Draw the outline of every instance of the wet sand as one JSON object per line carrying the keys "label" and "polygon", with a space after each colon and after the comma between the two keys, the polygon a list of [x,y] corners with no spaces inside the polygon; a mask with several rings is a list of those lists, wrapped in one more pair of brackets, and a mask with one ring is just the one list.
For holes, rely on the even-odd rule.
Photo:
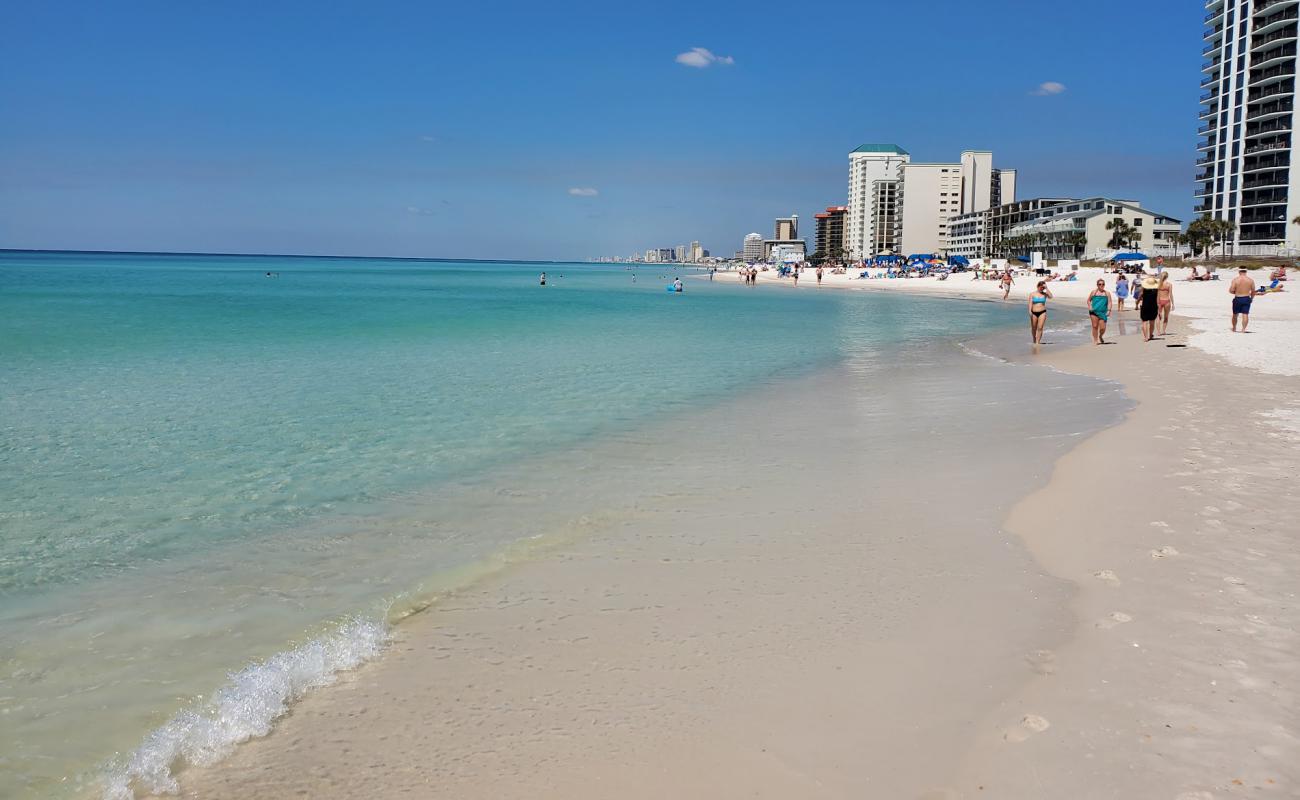
{"label": "wet sand", "polygon": [[[917,399],[889,442],[868,435],[869,402],[831,415],[806,407],[780,424],[738,428],[730,448],[683,457],[679,489],[653,494],[618,526],[457,595],[399,628],[394,652],[332,689],[310,695],[265,739],[248,743],[220,766],[183,773],[183,796],[208,798],[401,796],[475,798],[612,797],[1166,798],[1196,800],[1250,793],[1287,798],[1300,793],[1300,743],[1294,677],[1300,658],[1300,550],[1297,535],[1297,382],[1228,365],[1196,349],[1141,342],[1128,322],[1113,326],[1114,346],[1049,349],[1029,361],[1118,383],[1137,405],[1123,422],[1096,433],[1080,410],[1104,402],[1107,386],[1027,367],[987,365],[957,417],[924,395],[924,372],[896,382],[892,396]],[[845,375],[822,375],[794,392],[730,409],[740,417],[846,392]],[[734,475],[730,493],[696,490],[702,474]],[[652,455],[629,442],[629,464]],[[704,430],[734,418],[704,418]]]}
{"label": "wet sand", "polygon": [[[206,798],[403,796],[474,798],[826,797],[912,797],[941,790],[984,719],[1006,705],[1034,674],[1033,653],[1062,646],[1072,633],[1071,585],[1044,573],[1001,523],[1014,502],[1045,481],[1052,463],[1081,437],[1117,419],[1124,405],[1112,385],[963,355],[951,344],[915,351],[915,363],[881,375],[848,364],[696,416],[669,440],[626,440],[614,461],[672,475],[671,485],[656,485],[614,525],[449,598],[398,627],[393,651],[333,688],[308,695],[265,739],[248,743],[217,767],[182,772],[183,795]],[[1065,410],[1035,419],[1046,397]]]}

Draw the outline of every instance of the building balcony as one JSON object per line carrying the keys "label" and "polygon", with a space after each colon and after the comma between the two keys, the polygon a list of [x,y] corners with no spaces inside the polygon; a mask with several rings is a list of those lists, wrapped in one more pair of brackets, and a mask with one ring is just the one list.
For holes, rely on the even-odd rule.
{"label": "building balcony", "polygon": [[1297,0],[1260,0],[1259,5],[1252,11],[1256,17],[1263,15],[1269,15],[1275,9],[1279,9],[1289,5],[1294,5]]}
{"label": "building balcony", "polygon": [[1294,109],[1294,99],[1289,97],[1284,99],[1264,104],[1256,108],[1251,110],[1249,117],[1252,121],[1268,119],[1280,115],[1286,115],[1291,113]]}
{"label": "building balcony", "polygon": [[1193,207],[1193,212],[1198,214],[1203,213],[1207,213],[1213,210],[1213,208],[1209,203],[1204,203]]}
{"label": "building balcony", "polygon": [[1207,169],[1207,170],[1197,173],[1194,179],[1195,182],[1200,183],[1207,181],[1212,181],[1217,175],[1215,169]]}
{"label": "building balcony", "polygon": [[1243,173],[1259,172],[1259,171],[1282,168],[1290,166],[1289,152],[1279,152],[1271,155],[1255,156],[1248,156],[1245,160],[1242,168]]}
{"label": "building balcony", "polygon": [[1248,139],[1281,132],[1291,132],[1291,120],[1288,118],[1278,118],[1271,121],[1257,125],[1248,125],[1245,136]]}
{"label": "building balcony", "polygon": [[1293,40],[1297,38],[1297,31],[1295,25],[1291,25],[1266,35],[1253,37],[1250,47],[1252,53],[1263,48],[1275,42],[1287,40]]}
{"label": "building balcony", "polygon": [[1198,116],[1199,119],[1205,119],[1213,117],[1218,113],[1219,108],[1217,102],[1201,110]]}
{"label": "building balcony", "polygon": [[1264,190],[1255,190],[1243,192],[1241,203],[1242,207],[1251,206],[1276,205],[1286,205],[1288,201],[1288,191],[1284,189],[1266,189]]}
{"label": "building balcony", "polygon": [[1286,63],[1279,63],[1278,65],[1264,69],[1252,69],[1249,75],[1248,84],[1253,89],[1265,84],[1294,77],[1295,73],[1294,65]]}
{"label": "building balcony", "polygon": [[1300,11],[1294,4],[1280,11],[1261,17],[1257,15],[1253,24],[1253,32],[1256,36],[1273,33],[1286,27],[1287,23],[1300,18]]}
{"label": "building balcony", "polygon": [[1289,150],[1290,146],[1289,137],[1282,141],[1265,143],[1245,148],[1244,153],[1247,155],[1264,152],[1280,150]]}
{"label": "building balcony", "polygon": [[1261,88],[1251,90],[1248,95],[1248,103],[1253,103],[1277,95],[1294,94],[1294,81],[1283,80],[1279,82],[1273,83]]}
{"label": "building balcony", "polygon": [[1260,69],[1277,65],[1286,65],[1293,68],[1296,51],[1296,42],[1286,42],[1282,43],[1274,43],[1261,52],[1251,54],[1254,62],[1252,66]]}
{"label": "building balcony", "polygon": [[1197,150],[1212,150],[1217,146],[1217,142],[1212,138],[1210,139],[1198,142],[1197,146]]}
{"label": "building balcony", "polygon": [[1271,226],[1270,228],[1256,231],[1242,231],[1238,237],[1238,242],[1245,243],[1282,243],[1285,239],[1285,230],[1284,226]]}
{"label": "building balcony", "polygon": [[1284,172],[1281,176],[1271,173],[1264,173],[1259,176],[1251,178],[1247,178],[1242,184],[1243,190],[1254,189],[1276,188],[1285,187],[1289,184],[1289,175]]}
{"label": "building balcony", "polygon": [[1194,191],[1194,197],[1200,199],[1215,194],[1214,189],[1212,185],[1205,185],[1198,188]]}
{"label": "building balcony", "polygon": [[1285,222],[1285,210],[1276,208],[1260,213],[1242,215],[1238,220],[1238,224],[1245,225],[1268,223]]}
{"label": "building balcony", "polygon": [[1213,85],[1217,85],[1220,79],[1220,75],[1216,73],[1212,75],[1207,76],[1201,80],[1200,84],[1201,88],[1206,88]]}

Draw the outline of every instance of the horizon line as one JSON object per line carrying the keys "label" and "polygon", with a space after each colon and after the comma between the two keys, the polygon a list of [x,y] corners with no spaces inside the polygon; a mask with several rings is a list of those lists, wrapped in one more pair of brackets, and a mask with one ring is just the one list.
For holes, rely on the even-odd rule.
{"label": "horizon line", "polygon": [[341,260],[380,260],[430,262],[510,263],[534,264],[582,264],[590,262],[568,260],[460,258],[346,255],[299,253],[248,253],[230,252],[106,250],[39,248],[10,248],[0,247],[0,253],[78,254],[95,255],[188,256],[211,256],[261,258],[311,258]]}

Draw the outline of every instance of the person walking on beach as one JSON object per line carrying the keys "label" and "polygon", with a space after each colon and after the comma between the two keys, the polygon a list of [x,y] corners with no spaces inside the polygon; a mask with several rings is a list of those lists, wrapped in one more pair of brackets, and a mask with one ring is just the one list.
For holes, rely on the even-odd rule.
{"label": "person walking on beach", "polygon": [[797,287],[799,276],[799,271],[797,267],[791,269],[791,273],[793,280],[793,286]]}
{"label": "person walking on beach", "polygon": [[1231,327],[1233,332],[1237,332],[1238,319],[1241,319],[1241,332],[1246,333],[1248,324],[1251,306],[1256,290],[1256,286],[1253,280],[1248,276],[1246,268],[1241,267],[1237,276],[1230,284],[1228,289],[1229,293],[1233,295]]}
{"label": "person walking on beach", "polygon": [[1160,272],[1156,295],[1157,299],[1157,336],[1164,336],[1167,330],[1170,315],[1173,308],[1173,283],[1169,278],[1169,272]]}
{"label": "person walking on beach", "polygon": [[1111,294],[1107,291],[1104,279],[1098,279],[1095,288],[1088,297],[1089,314],[1092,328],[1092,337],[1094,345],[1105,344],[1104,340],[1111,304]]}
{"label": "person walking on beach", "polygon": [[1014,283],[1013,277],[1010,270],[1005,270],[1001,278],[1001,287],[1004,291],[1003,300],[1007,300],[1011,289]]}
{"label": "person walking on beach", "polygon": [[1115,295],[1117,299],[1117,310],[1121,311],[1125,310],[1125,302],[1129,295],[1129,283],[1125,274],[1121,272],[1116,280]]}
{"label": "person walking on beach", "polygon": [[815,272],[818,287],[821,286],[823,277],[823,267],[820,265],[818,265]]}
{"label": "person walking on beach", "polygon": [[547,277],[546,273],[542,272],[540,276],[540,286],[545,286]]}
{"label": "person walking on beach", "polygon": [[1029,306],[1032,340],[1035,345],[1041,344],[1047,316],[1047,301],[1054,297],[1046,285],[1046,281],[1039,281],[1035,291],[1031,293],[1029,300]]}
{"label": "person walking on beach", "polygon": [[1141,291],[1139,307],[1139,313],[1144,341],[1151,341],[1155,336],[1155,325],[1158,314],[1158,293],[1159,283],[1155,277],[1148,275],[1143,278],[1140,285]]}

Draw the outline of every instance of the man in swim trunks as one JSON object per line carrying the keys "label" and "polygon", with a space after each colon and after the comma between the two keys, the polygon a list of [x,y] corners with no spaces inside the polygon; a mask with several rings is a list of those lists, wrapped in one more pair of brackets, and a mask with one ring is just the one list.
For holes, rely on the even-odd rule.
{"label": "man in swim trunks", "polygon": [[1095,345],[1105,344],[1104,339],[1111,303],[1111,294],[1107,291],[1104,279],[1098,279],[1095,288],[1088,297],[1089,314],[1092,327],[1092,340]]}
{"label": "man in swim trunks", "polygon": [[1236,333],[1239,316],[1241,320],[1241,332],[1246,332],[1248,324],[1251,305],[1256,289],[1254,281],[1248,276],[1246,268],[1239,268],[1238,276],[1228,286],[1229,293],[1233,295],[1232,306],[1232,331]]}

